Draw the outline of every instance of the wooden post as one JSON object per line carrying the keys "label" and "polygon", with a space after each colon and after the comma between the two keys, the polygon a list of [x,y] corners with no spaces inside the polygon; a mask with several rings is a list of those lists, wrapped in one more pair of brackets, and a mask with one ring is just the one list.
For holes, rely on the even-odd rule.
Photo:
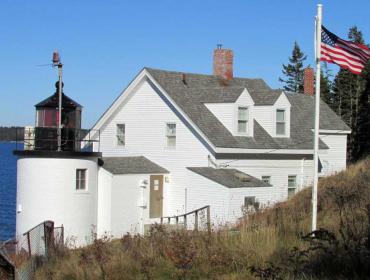
{"label": "wooden post", "polygon": [[187,216],[185,213],[184,218],[184,227],[186,231],[187,229]]}
{"label": "wooden post", "polygon": [[210,206],[208,206],[207,209],[207,229],[209,233],[211,232],[211,228],[210,215]]}
{"label": "wooden post", "polygon": [[161,226],[163,223],[163,217],[161,217],[160,220]]}
{"label": "wooden post", "polygon": [[195,214],[195,229],[194,227],[195,231],[198,231],[198,212],[196,209]]}
{"label": "wooden post", "polygon": [[168,217],[168,224],[170,224],[170,219],[172,218]]}
{"label": "wooden post", "polygon": [[31,251],[31,245],[30,238],[30,234],[31,233],[27,232],[27,237],[28,245],[29,253],[29,257],[31,257],[32,256]]}

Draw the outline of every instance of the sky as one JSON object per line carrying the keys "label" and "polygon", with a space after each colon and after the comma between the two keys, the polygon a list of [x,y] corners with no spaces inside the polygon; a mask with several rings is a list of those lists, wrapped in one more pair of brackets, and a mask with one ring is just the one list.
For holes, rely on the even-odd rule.
{"label": "sky", "polygon": [[[262,78],[273,88],[281,88],[282,84],[278,80],[281,75],[282,64],[287,63],[292,51],[294,41],[298,42],[302,50],[307,56],[306,65],[314,66],[314,19],[318,3],[323,3],[323,23],[332,32],[345,39],[349,28],[355,24],[362,32],[366,42],[370,43],[370,25],[369,19],[370,1],[366,0],[349,2],[344,0],[320,1],[298,0],[253,0],[185,0],[128,1],[108,0],[65,0],[61,1],[47,0],[0,0],[0,126],[22,125],[34,125],[35,113],[34,105],[54,93],[57,79],[57,70],[46,64],[50,64],[53,51],[58,50],[64,65],[63,70],[64,92],[69,96],[84,106],[82,126],[89,129],[144,66],[168,70],[212,74],[212,50],[219,44],[234,50],[234,75],[239,77]],[[338,66],[329,66],[334,73],[338,70]]]}

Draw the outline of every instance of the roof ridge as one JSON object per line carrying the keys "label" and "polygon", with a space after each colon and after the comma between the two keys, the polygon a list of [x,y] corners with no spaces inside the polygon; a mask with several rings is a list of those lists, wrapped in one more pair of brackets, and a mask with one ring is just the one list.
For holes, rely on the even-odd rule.
{"label": "roof ridge", "polygon": [[[170,70],[155,68],[145,66],[144,69],[148,70],[166,72],[166,73],[179,74],[186,74],[200,76],[205,76],[210,77],[219,78],[217,75],[200,73],[189,72],[179,71]],[[250,80],[261,80],[265,82],[263,78],[255,78],[239,77],[235,77],[234,75],[233,79]]]}

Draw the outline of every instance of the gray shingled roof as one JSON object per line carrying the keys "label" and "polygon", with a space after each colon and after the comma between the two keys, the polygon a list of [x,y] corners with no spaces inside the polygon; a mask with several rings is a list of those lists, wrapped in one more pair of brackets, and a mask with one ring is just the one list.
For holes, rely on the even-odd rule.
{"label": "gray shingled roof", "polygon": [[[226,83],[216,76],[159,70],[150,68],[145,68],[169,95],[173,101],[177,104],[198,127],[212,143],[215,147],[224,148],[269,149],[312,149],[313,145],[314,98],[306,95],[293,93],[286,93],[291,105],[291,123],[290,138],[274,138],[269,135],[262,126],[255,120],[254,131],[254,137],[248,137],[234,136],[208,109],[204,103],[210,103],[235,102],[246,87],[256,106],[269,105],[273,105],[282,93],[282,90],[273,90],[261,79],[236,78]],[[350,130],[350,128],[322,101],[320,112],[320,129],[341,130]],[[320,149],[329,148],[320,140]],[[186,83],[183,82],[183,74],[185,74]]]}
{"label": "gray shingled roof", "polygon": [[[236,169],[227,169],[223,168],[221,169],[217,169],[210,167],[188,167],[186,168],[200,175],[229,188],[257,187],[271,187],[271,185],[264,182],[250,175],[244,173]],[[243,176],[243,180],[239,179]]]}
{"label": "gray shingled roof", "polygon": [[165,174],[169,173],[169,171],[153,162],[143,156],[136,157],[103,157],[103,168],[113,174]]}

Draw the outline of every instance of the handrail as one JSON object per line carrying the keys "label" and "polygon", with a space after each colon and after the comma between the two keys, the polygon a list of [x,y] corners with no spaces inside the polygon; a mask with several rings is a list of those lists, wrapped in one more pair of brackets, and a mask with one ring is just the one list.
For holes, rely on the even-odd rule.
{"label": "handrail", "polygon": [[163,224],[163,219],[167,219],[169,225],[171,221],[171,219],[175,219],[176,221],[176,225],[178,225],[179,219],[181,217],[185,218],[184,219],[184,224],[186,229],[187,223],[187,216],[194,214],[195,214],[195,223],[194,227],[195,231],[198,231],[198,221],[199,217],[198,213],[203,210],[206,209],[207,209],[207,229],[210,233],[211,229],[210,218],[210,205],[207,205],[202,207],[191,211],[184,214],[178,215],[161,217],[160,220],[161,224]]}

